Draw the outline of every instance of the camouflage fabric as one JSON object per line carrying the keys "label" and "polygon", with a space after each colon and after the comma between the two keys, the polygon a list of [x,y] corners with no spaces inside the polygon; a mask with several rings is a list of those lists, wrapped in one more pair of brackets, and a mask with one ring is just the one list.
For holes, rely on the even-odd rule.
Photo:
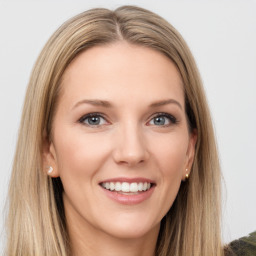
{"label": "camouflage fabric", "polygon": [[225,249],[226,249],[225,256],[256,256],[256,231],[252,233],[249,236],[243,237],[230,243]]}

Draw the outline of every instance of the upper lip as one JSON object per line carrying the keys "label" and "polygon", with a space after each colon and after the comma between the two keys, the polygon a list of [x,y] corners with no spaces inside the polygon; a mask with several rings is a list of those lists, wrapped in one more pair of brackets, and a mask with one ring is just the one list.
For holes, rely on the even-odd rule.
{"label": "upper lip", "polygon": [[111,178],[100,181],[99,184],[109,182],[126,182],[131,183],[135,182],[136,183],[141,183],[139,182],[146,183],[144,182],[155,184],[155,181],[154,180],[142,177],[129,178],[127,177],[117,177],[115,178]]}

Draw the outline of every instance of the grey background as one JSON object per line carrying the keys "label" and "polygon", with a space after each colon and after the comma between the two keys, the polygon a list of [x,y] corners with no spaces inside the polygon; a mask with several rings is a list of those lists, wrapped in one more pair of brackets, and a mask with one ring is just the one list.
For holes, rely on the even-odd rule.
{"label": "grey background", "polygon": [[39,53],[49,36],[68,18],[87,9],[94,7],[101,7],[114,8],[126,4],[134,4],[152,10],[165,18],[180,31],[193,52],[203,79],[213,118],[218,142],[224,180],[223,185],[223,241],[227,242],[256,230],[256,169],[255,165],[256,153],[256,23],[256,1],[242,0],[238,1],[230,0],[215,1],[181,0],[166,1],[162,0],[120,1],[116,0],[72,1],[16,1],[0,0],[0,134],[0,232],[0,252],[3,247],[4,236],[3,225],[6,208],[4,206],[10,175],[21,111],[26,88],[32,67]]}

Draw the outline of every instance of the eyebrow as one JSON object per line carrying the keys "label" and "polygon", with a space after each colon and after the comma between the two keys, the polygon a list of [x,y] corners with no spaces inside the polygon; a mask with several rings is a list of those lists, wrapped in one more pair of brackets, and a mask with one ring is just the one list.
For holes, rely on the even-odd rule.
{"label": "eyebrow", "polygon": [[103,100],[91,99],[92,100],[87,99],[83,99],[85,100],[82,100],[76,103],[73,107],[73,109],[77,107],[82,104],[88,104],[96,106],[100,106],[108,108],[112,107],[111,103],[107,101]]}
{"label": "eyebrow", "polygon": [[182,105],[177,101],[173,99],[165,99],[167,100],[163,100],[155,102],[150,105],[150,107],[157,107],[169,104],[176,104],[182,111]]}
{"label": "eyebrow", "polygon": [[[85,99],[76,103],[73,107],[73,109],[79,106],[80,105],[85,104],[89,104],[95,106],[99,106],[108,108],[112,107],[112,105],[109,101],[94,99]],[[165,99],[167,100],[162,100],[154,102],[148,107],[152,108],[162,106],[169,104],[176,104],[182,111],[182,105],[177,101],[173,99]]]}

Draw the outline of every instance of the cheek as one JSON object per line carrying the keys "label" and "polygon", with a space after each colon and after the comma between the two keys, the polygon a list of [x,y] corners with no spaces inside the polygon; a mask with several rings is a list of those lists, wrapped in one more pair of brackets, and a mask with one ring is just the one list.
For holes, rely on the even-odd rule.
{"label": "cheek", "polygon": [[155,188],[158,189],[160,195],[159,197],[158,206],[162,211],[162,217],[166,214],[172,205],[176,197],[179,190],[183,175],[184,168],[186,168],[186,157],[188,141],[186,140],[186,136],[182,135],[183,136],[171,136],[167,139],[158,144],[154,148],[154,153],[153,153],[159,172],[159,186]]}
{"label": "cheek", "polygon": [[153,148],[152,146],[152,156],[153,154],[161,171],[164,176],[176,176],[180,173],[182,176],[182,172],[185,167],[187,156],[188,139],[187,139],[185,134],[184,133],[182,134],[172,134],[164,139],[158,142]]}
{"label": "cheek", "polygon": [[171,200],[173,200],[177,193],[181,182],[186,160],[186,150],[184,146],[172,144],[168,144],[165,148],[161,153],[159,151],[159,159],[158,157],[159,163],[158,161],[160,171],[161,179],[161,183],[163,184],[164,192],[164,193],[167,197],[170,196]]}
{"label": "cheek", "polygon": [[57,163],[61,179],[65,177],[71,177],[76,180],[80,180],[81,176],[92,176],[97,170],[103,161],[107,158],[109,150],[109,145],[99,136],[95,134],[86,135],[80,132],[71,132],[66,131],[64,136],[56,136],[56,147]]}

